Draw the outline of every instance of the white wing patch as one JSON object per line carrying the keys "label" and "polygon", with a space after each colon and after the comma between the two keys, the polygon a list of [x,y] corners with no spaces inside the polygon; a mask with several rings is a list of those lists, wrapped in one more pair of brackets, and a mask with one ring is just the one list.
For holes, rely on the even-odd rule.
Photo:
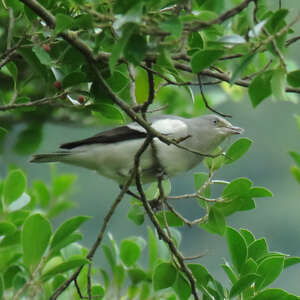
{"label": "white wing patch", "polygon": [[[170,135],[187,135],[187,131],[188,127],[187,126],[183,121],[174,119],[158,119],[160,120],[155,120],[152,124],[152,128],[163,134]],[[146,131],[143,127],[136,123],[133,123],[126,126],[130,127],[128,128],[135,130],[139,132],[146,132]]]}
{"label": "white wing patch", "polygon": [[170,134],[174,135],[181,134],[186,134],[187,132],[187,126],[183,121],[174,119],[162,119],[155,121],[152,125],[152,127],[159,132],[163,134]]}

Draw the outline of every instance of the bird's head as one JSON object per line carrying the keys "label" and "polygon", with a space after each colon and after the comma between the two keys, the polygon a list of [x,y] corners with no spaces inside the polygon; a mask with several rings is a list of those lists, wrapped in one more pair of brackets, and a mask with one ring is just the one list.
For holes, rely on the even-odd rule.
{"label": "bird's head", "polygon": [[242,128],[234,126],[228,121],[223,118],[216,115],[209,115],[204,117],[206,118],[207,125],[211,131],[216,133],[218,135],[222,136],[227,137],[231,135],[240,134],[244,131]]}

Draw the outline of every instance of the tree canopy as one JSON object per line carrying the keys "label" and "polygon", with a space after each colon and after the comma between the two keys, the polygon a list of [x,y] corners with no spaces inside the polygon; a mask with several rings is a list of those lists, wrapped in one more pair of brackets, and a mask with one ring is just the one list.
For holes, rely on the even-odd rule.
{"label": "tree canopy", "polygon": [[[111,203],[98,236],[90,250],[81,244],[80,226],[90,219],[86,216],[75,216],[64,221],[53,231],[52,219],[72,206],[73,202],[66,197],[73,186],[76,177],[72,174],[58,174],[53,168],[51,185],[41,180],[27,182],[27,174],[15,165],[10,166],[0,184],[0,299],[17,299],[22,296],[29,299],[186,299],[300,299],[284,290],[270,287],[284,269],[300,262],[300,258],[271,251],[265,238],[256,237],[247,229],[235,229],[225,223],[230,215],[255,208],[255,199],[272,197],[272,192],[240,174],[231,182],[214,178],[220,169],[235,163],[246,154],[252,143],[249,138],[240,138],[227,148],[226,154],[206,157],[204,161],[207,171],[194,173],[194,190],[184,195],[173,195],[170,181],[161,179],[145,188],[139,181],[139,158],[154,137],[166,143],[180,145],[180,141],[171,140],[155,131],[146,120],[150,113],[163,113],[191,117],[212,112],[230,119],[230,111],[219,111],[218,100],[209,94],[216,89],[227,95],[228,101],[248,95],[253,109],[271,97],[280,101],[295,101],[300,91],[300,70],[288,51],[300,40],[296,28],[300,13],[283,5],[281,1],[251,0],[177,0],[72,0],[64,1],[42,0],[3,0],[0,5],[0,152],[16,126],[26,124],[11,147],[19,155],[29,156],[38,150],[43,138],[44,125],[48,123],[77,124],[81,126],[122,124],[132,120],[144,127],[148,135],[148,140],[136,155],[131,177]],[[199,226],[209,233],[225,237],[231,259],[220,266],[229,278],[228,282],[221,282],[193,257],[186,257],[180,249],[180,229],[185,226]],[[132,181],[136,181],[137,191],[131,202],[128,218],[138,226],[145,226],[145,217],[151,221],[147,238],[130,236],[119,243],[108,233],[109,244],[102,244],[109,222]],[[172,206],[172,199],[196,198],[204,215],[194,220],[188,220]],[[295,151],[289,153],[296,163],[290,170],[300,184],[300,154]],[[103,251],[110,269],[106,269],[93,261],[97,248]],[[162,209],[154,212],[148,200],[161,200]],[[139,262],[147,252],[149,264],[145,267]],[[216,185],[221,185],[223,190],[215,189]],[[296,117],[299,126],[300,117]],[[220,148],[214,154],[220,154]]]}

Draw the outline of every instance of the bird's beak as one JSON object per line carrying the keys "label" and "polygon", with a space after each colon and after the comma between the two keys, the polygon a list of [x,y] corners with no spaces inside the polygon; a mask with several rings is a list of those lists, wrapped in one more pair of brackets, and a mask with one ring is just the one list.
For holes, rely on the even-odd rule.
{"label": "bird's beak", "polygon": [[244,129],[243,129],[239,127],[231,126],[226,128],[230,129],[229,130],[231,134],[240,134],[244,132]]}

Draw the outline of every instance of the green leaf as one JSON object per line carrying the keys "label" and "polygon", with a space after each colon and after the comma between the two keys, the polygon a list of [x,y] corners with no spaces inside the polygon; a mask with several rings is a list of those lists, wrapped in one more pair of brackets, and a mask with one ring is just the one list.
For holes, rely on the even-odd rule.
{"label": "green leaf", "polygon": [[92,294],[93,299],[98,300],[104,299],[103,298],[105,294],[105,291],[103,287],[102,286],[98,284],[99,285],[93,285],[91,289],[91,296]]}
{"label": "green leaf", "polygon": [[242,276],[232,287],[230,291],[230,298],[232,298],[240,294],[245,290],[250,287],[254,283],[256,279],[260,277],[259,275],[255,274],[249,274]]}
{"label": "green leaf", "polygon": [[75,17],[72,28],[77,28],[81,30],[86,29],[92,29],[93,27],[93,20],[92,15],[88,14],[82,14],[80,15]]}
{"label": "green leaf", "polygon": [[291,166],[291,167],[290,169],[293,176],[296,180],[299,184],[300,182],[300,168],[299,168],[295,166]]}
{"label": "green leaf", "polygon": [[296,70],[288,73],[287,76],[287,82],[293,87],[300,87],[300,69],[298,70]]}
{"label": "green leaf", "polygon": [[82,239],[83,235],[81,233],[75,232],[76,233],[72,233],[66,237],[54,246],[51,250],[51,256],[56,255],[58,251],[59,251],[65,248],[69,245],[78,241]]}
{"label": "green leaf", "polygon": [[36,195],[38,201],[41,205],[44,208],[48,206],[50,202],[50,193],[47,187],[43,181],[39,180],[35,180],[33,183],[33,188]]}
{"label": "green leaf", "polygon": [[64,14],[59,13],[55,15],[56,20],[55,33],[58,34],[68,29],[71,29],[74,23],[74,19],[73,18],[69,16]]}
{"label": "green leaf", "polygon": [[26,175],[21,170],[17,169],[18,170],[14,170],[10,171],[7,177],[4,182],[3,194],[5,203],[8,205],[20,198],[21,196],[25,191],[27,183]]}
{"label": "green leaf", "polygon": [[1,221],[0,224],[0,236],[5,236],[3,235],[7,236],[12,234],[16,232],[17,231],[17,227],[12,223],[5,221]]}
{"label": "green leaf", "polygon": [[257,269],[257,263],[251,258],[249,258],[244,265],[242,269],[241,274],[244,275],[252,273],[256,273]]}
{"label": "green leaf", "polygon": [[41,46],[37,45],[32,48],[32,50],[35,54],[39,60],[41,64],[48,66],[51,66],[53,64],[52,61],[52,60],[48,52],[45,51]]}
{"label": "green leaf", "polygon": [[44,129],[42,125],[38,123],[30,125],[27,128],[20,132],[18,136],[17,141],[14,147],[14,150],[19,154],[23,155],[27,155],[32,153],[36,151],[39,147],[42,141],[43,133],[42,129]]}
{"label": "green leaf", "polygon": [[121,265],[116,265],[114,268],[113,273],[114,281],[115,281],[118,288],[118,289],[122,289],[121,288],[124,283],[125,279],[125,270],[123,266]]}
{"label": "green leaf", "polygon": [[173,288],[180,300],[188,300],[191,294],[191,288],[189,283],[183,275],[179,272],[176,279],[175,283],[173,284]]}
{"label": "green leaf", "polygon": [[134,265],[139,258],[141,253],[141,251],[140,247],[136,242],[131,239],[126,239],[121,242],[120,251],[120,257],[126,266],[130,266]]}
{"label": "green leaf", "polygon": [[155,291],[163,289],[170,287],[174,284],[175,281],[177,276],[177,270],[171,263],[163,262],[156,266],[153,272],[153,287]]}
{"label": "green leaf", "polygon": [[86,264],[89,264],[90,262],[89,260],[80,256],[73,256],[75,257],[71,257],[68,261],[64,262],[61,263],[48,270],[44,273],[42,274],[41,279],[42,281],[46,281],[53,277],[57,274],[64,273],[68,271],[82,266]]}
{"label": "green leaf", "polygon": [[188,43],[189,47],[193,49],[202,49],[204,46],[205,41],[204,40],[201,34],[201,32],[191,32],[188,37]]}
{"label": "green leaf", "polygon": [[254,187],[250,189],[250,195],[252,198],[269,197],[273,197],[273,195],[271,191],[266,188],[262,187]]}
{"label": "green leaf", "polygon": [[[5,287],[4,289],[4,284],[2,276],[0,276],[0,299],[2,299],[3,294]],[[6,287],[7,289],[7,286]]]}
{"label": "green leaf", "polygon": [[123,123],[124,121],[124,117],[121,111],[114,105],[103,103],[97,103],[96,105],[90,106],[92,110],[98,112],[103,116],[108,119],[111,119],[118,122]]}
{"label": "green leaf", "polygon": [[[184,226],[184,224],[183,220],[182,220],[172,212],[170,211],[165,211],[166,220],[168,225],[168,226],[173,227],[179,227]],[[161,227],[164,228],[165,228],[165,222],[164,213],[161,211],[156,214],[156,216],[159,222]]]}
{"label": "green leaf", "polygon": [[240,272],[242,268],[246,261],[247,255],[247,247],[246,242],[242,235],[236,230],[230,227],[227,227],[226,233],[226,237],[230,255],[231,257],[232,263],[238,272]]}
{"label": "green leaf", "polygon": [[154,233],[153,233],[152,229],[148,226],[148,239],[149,257],[149,267],[151,271],[154,267],[158,259],[158,253],[157,240]]}
{"label": "green leaf", "polygon": [[248,257],[251,258],[255,261],[264,256],[268,253],[268,246],[266,240],[263,238],[256,240],[251,243],[248,248]]}
{"label": "green leaf", "polygon": [[271,80],[271,84],[272,92],[275,98],[276,98],[279,100],[287,100],[287,97],[285,92],[286,80],[286,75],[284,69],[281,67],[273,71],[272,79]]}
{"label": "green leaf", "polygon": [[[19,272],[22,272],[22,268],[20,266],[16,265],[11,265],[5,272],[3,276],[5,288],[7,289],[11,288],[14,280],[16,276]],[[0,293],[0,300],[1,298],[1,291]]]}
{"label": "green leaf", "polygon": [[199,264],[188,264],[187,266],[191,271],[196,280],[197,286],[200,288],[204,286],[205,288],[211,279],[211,276],[206,269],[206,268]]}
{"label": "green leaf", "polygon": [[[194,173],[194,183],[196,191],[199,191],[202,187],[207,181],[208,179],[208,174],[206,173],[201,172],[197,173]],[[201,195],[205,197],[210,197],[210,188],[208,185],[205,189],[204,188],[200,194]]]}
{"label": "green leaf", "polygon": [[137,284],[142,281],[144,281],[147,277],[147,275],[142,269],[138,268],[133,268],[128,270],[128,274],[133,284]]}
{"label": "green leaf", "polygon": [[252,242],[254,242],[255,241],[255,237],[254,236],[249,230],[245,229],[240,229],[240,232],[244,238],[247,244],[248,247]]}
{"label": "green leaf", "polygon": [[23,252],[23,260],[25,265],[33,272],[40,262],[42,257],[48,246],[51,235],[52,230],[50,222],[46,218],[40,214],[34,214],[26,219],[22,229],[21,236]]}
{"label": "green leaf", "polygon": [[204,50],[200,50],[198,51],[192,56],[191,61],[191,66],[193,73],[198,73],[204,69],[210,66],[217,60],[224,55],[224,51],[220,49],[208,49]]}
{"label": "green leaf", "polygon": [[59,226],[54,235],[51,241],[50,248],[51,250],[55,247],[75,231],[84,223],[91,218],[87,216],[77,216],[69,219]]}
{"label": "green leaf", "polygon": [[88,80],[85,73],[81,72],[74,72],[66,75],[62,80],[62,84],[63,88],[67,88],[71,86],[76,86],[80,84],[80,83],[87,82]]}
{"label": "green leaf", "polygon": [[139,65],[140,63],[145,57],[147,50],[147,42],[145,37],[139,34],[132,34],[129,39],[125,46],[123,51],[125,59],[127,60],[135,65]]}
{"label": "green leaf", "polygon": [[255,107],[260,104],[263,100],[270,96],[272,92],[271,85],[271,80],[273,73],[272,71],[267,71],[260,74],[254,78],[251,82],[249,86],[248,91],[253,107]]}
{"label": "green leaf", "polygon": [[292,151],[289,152],[290,155],[294,160],[298,167],[300,167],[300,154],[296,152]]}
{"label": "green leaf", "polygon": [[215,233],[220,234],[218,235],[223,235],[225,231],[226,225],[226,223],[225,218],[221,211],[216,208],[213,205],[209,210],[208,220],[207,223],[201,224],[200,226],[208,231],[208,232]]}
{"label": "green leaf", "polygon": [[221,266],[225,272],[227,276],[230,280],[233,285],[238,279],[231,267],[226,261],[224,265],[223,263]]}
{"label": "green leaf", "polygon": [[63,174],[65,175],[61,175],[55,178],[54,177],[53,186],[53,193],[55,197],[59,197],[60,196],[69,190],[74,183],[76,179],[76,175],[72,174]]}
{"label": "green leaf", "polygon": [[128,24],[126,24],[122,32],[122,36],[121,37],[114,46],[112,50],[111,55],[109,59],[109,67],[111,71],[112,74],[115,66],[116,66],[119,59],[126,45],[129,40],[135,29],[136,28],[134,24],[130,23]]}
{"label": "green leaf", "polygon": [[240,64],[237,64],[234,70],[233,70],[231,78],[229,83],[232,85],[233,85],[238,78],[242,75],[244,71],[252,61],[256,55],[257,52],[253,52],[255,53],[250,53],[246,55],[245,55]]}
{"label": "green leaf", "polygon": [[171,17],[167,19],[167,20],[160,23],[159,22],[159,27],[163,30],[170,33],[176,37],[180,37],[182,30],[182,24],[179,18],[177,17]]}
{"label": "green leaf", "polygon": [[284,268],[286,268],[296,264],[299,264],[300,262],[300,257],[285,257],[284,264]]}
{"label": "green leaf", "polygon": [[268,289],[263,291],[259,293],[250,300],[254,300],[294,300],[300,299],[298,297],[291,295],[284,291],[285,290],[278,289],[272,288],[274,289]]}
{"label": "green leaf", "polygon": [[12,77],[14,82],[14,88],[16,89],[17,82],[18,76],[18,69],[15,63],[11,61],[10,61],[5,65],[7,69]]}
{"label": "green leaf", "polygon": [[270,257],[263,260],[258,266],[257,270],[257,274],[261,275],[261,277],[256,281],[256,285],[255,286],[257,290],[260,290],[267,286],[275,280],[279,275],[283,269],[284,265],[284,258],[285,257],[281,256]]}
{"label": "green leaf", "polygon": [[132,205],[128,213],[127,217],[131,220],[137,225],[142,225],[144,222],[144,209],[139,205]]}
{"label": "green leaf", "polygon": [[245,138],[241,138],[234,142],[227,151],[226,153],[225,164],[229,164],[234,162],[243,156],[249,149],[252,143],[253,142],[249,139]]}

